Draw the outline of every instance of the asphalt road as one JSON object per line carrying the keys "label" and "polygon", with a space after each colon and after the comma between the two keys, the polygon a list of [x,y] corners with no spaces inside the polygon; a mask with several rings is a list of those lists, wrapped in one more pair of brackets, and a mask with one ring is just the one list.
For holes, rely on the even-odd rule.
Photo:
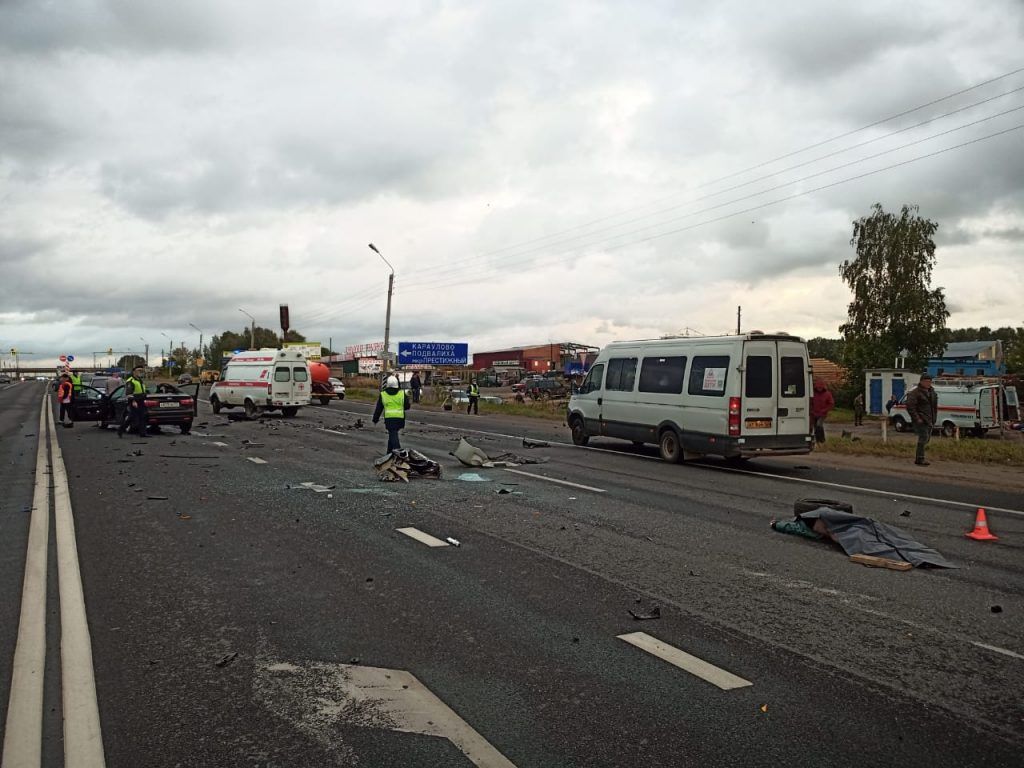
{"label": "asphalt road", "polygon": [[[214,417],[204,403],[192,436],[167,431],[142,443],[82,424],[57,433],[68,475],[89,626],[103,745],[108,766],[454,766],[512,764],[518,766],[690,766],[1019,765],[1024,744],[1024,566],[1024,515],[998,511],[989,516],[998,544],[965,540],[976,503],[1024,512],[1023,500],[1014,493],[858,471],[840,472],[762,461],[739,468],[716,462],[669,467],[646,452],[595,443],[593,451],[565,445],[567,429],[537,421],[416,411],[402,441],[442,463],[444,478],[380,483],[371,468],[387,442],[383,429],[369,424],[369,405],[348,402],[254,422]],[[3,495],[0,510],[0,686],[10,681],[32,496],[41,385],[26,382],[0,393]],[[878,520],[898,525],[962,566],[958,569],[898,572],[853,566],[836,548],[770,531],[768,520],[789,515],[795,498],[839,498]],[[367,669],[406,670],[461,719],[453,726],[443,706],[424,706],[421,720],[390,700],[381,680],[356,690]],[[43,765],[60,765],[60,664],[49,647],[59,642],[49,624]],[[547,462],[508,469],[464,469],[449,455],[461,434],[492,455],[509,452]],[[712,666],[680,668],[619,638],[639,631]],[[461,546],[429,547],[395,530],[407,526]],[[548,448],[523,448],[523,435],[552,441]],[[301,482],[334,487],[318,493]],[[395,702],[411,690],[396,685]]]}

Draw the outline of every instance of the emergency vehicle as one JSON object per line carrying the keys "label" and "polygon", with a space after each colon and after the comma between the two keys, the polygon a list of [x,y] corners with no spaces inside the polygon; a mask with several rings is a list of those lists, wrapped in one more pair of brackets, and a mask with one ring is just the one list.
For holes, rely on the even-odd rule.
{"label": "emergency vehicle", "polygon": [[[991,382],[970,382],[948,383],[938,380],[932,385],[938,397],[938,414],[935,428],[945,436],[953,437],[957,429],[973,436],[982,437],[990,429],[998,428],[1000,424],[1000,384]],[[912,420],[907,411],[904,397],[900,403],[894,406],[890,414],[894,428],[900,432],[913,430]]]}
{"label": "emergency vehicle", "polygon": [[220,380],[214,383],[209,398],[214,413],[219,413],[222,408],[242,407],[249,418],[257,417],[261,412],[280,410],[285,417],[294,417],[300,407],[311,405],[311,386],[309,365],[302,351],[288,348],[283,349],[265,348],[240,352],[229,359]]}

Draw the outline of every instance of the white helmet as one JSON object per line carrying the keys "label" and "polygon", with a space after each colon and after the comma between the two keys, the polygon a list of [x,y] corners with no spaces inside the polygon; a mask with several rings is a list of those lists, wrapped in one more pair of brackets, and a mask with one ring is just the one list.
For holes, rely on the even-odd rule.
{"label": "white helmet", "polygon": [[385,384],[386,388],[399,388],[399,381],[395,375],[389,375],[386,380]]}

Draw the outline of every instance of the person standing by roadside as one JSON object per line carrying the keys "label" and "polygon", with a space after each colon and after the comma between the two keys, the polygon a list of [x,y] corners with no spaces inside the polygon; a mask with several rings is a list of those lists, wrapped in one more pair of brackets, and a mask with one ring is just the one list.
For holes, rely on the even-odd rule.
{"label": "person standing by roadside", "polygon": [[82,388],[82,384],[81,377],[77,370],[71,370],[68,375],[72,386],[72,398],[78,397]]}
{"label": "person standing by roadside", "polygon": [[396,376],[390,374],[385,383],[385,388],[380,392],[372,419],[373,423],[377,424],[383,415],[388,435],[388,442],[387,451],[401,450],[399,432],[405,427],[405,413],[410,407],[410,399],[402,389]]}
{"label": "person standing by roadside", "polygon": [[898,403],[898,399],[895,394],[892,394],[889,399],[886,403],[885,408],[887,414],[891,414],[892,408]]}
{"label": "person standing by roadside", "polygon": [[147,409],[145,403],[146,387],[144,383],[144,368],[140,366],[133,369],[132,374],[125,379],[125,393],[127,400],[124,416],[117,430],[118,437],[121,437],[126,428],[135,429],[139,437],[143,439],[147,438]]}
{"label": "person standing by roadside", "polygon": [[854,408],[854,426],[860,426],[863,424],[863,420],[865,413],[865,399],[863,393],[858,393],[853,402]]}
{"label": "person standing by roadside", "polygon": [[468,399],[467,414],[474,413],[475,415],[479,415],[479,397],[480,395],[479,386],[475,377],[471,377],[468,389]]}
{"label": "person standing by roadside", "polygon": [[108,397],[112,394],[114,390],[121,386],[123,383],[119,373],[115,370],[107,380],[105,386],[105,392]]}
{"label": "person standing by roadside", "polygon": [[921,376],[917,386],[910,390],[906,397],[905,404],[908,414],[911,418],[917,441],[915,460],[915,465],[926,466],[930,464],[925,458],[925,448],[929,441],[935,424],[937,420],[938,402],[938,397],[932,385],[932,376],[925,374]]}
{"label": "person standing by roadside", "polygon": [[[69,427],[74,427],[72,404],[73,387],[69,374],[63,374],[60,378],[57,395],[59,404],[59,419],[62,426]],[[68,420],[65,424],[65,414]]]}
{"label": "person standing by roadside", "polygon": [[412,403],[420,403],[420,398],[422,383],[418,372],[414,372],[410,380],[410,386],[412,394]]}
{"label": "person standing by roadside", "polygon": [[834,406],[834,397],[823,380],[817,378],[814,382],[811,406],[811,416],[813,420],[815,441],[819,444],[824,444],[826,439],[824,425],[826,419]]}

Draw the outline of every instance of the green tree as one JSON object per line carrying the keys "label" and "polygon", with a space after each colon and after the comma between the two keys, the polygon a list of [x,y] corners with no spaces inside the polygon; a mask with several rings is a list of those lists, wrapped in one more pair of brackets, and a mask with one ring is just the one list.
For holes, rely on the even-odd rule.
{"label": "green tree", "polygon": [[942,288],[931,289],[932,274],[936,259],[934,237],[938,224],[919,215],[917,206],[904,205],[898,215],[884,211],[881,205],[876,203],[871,214],[854,222],[851,243],[856,253],[855,259],[844,261],[839,268],[840,276],[853,292],[853,299],[848,306],[848,319],[839,329],[844,338],[844,361],[854,380],[862,380],[864,368],[890,365],[906,349],[908,366],[921,369],[929,356],[940,354],[946,345],[945,323],[949,315]]}
{"label": "green tree", "polygon": [[143,356],[131,354],[123,356],[116,361],[116,366],[129,371],[138,366],[145,366],[146,362]]}
{"label": "green tree", "polygon": [[[237,349],[250,349],[250,331],[248,327],[238,332],[226,330],[220,334],[213,336],[204,348],[204,354],[207,368],[221,368],[224,359],[222,354]],[[273,330],[257,326],[254,333],[255,348],[279,348],[282,343],[280,336]],[[287,334],[286,340],[290,342],[302,342],[306,341],[305,335],[290,329]]]}
{"label": "green tree", "polygon": [[844,343],[842,339],[833,339],[822,337],[815,337],[807,341],[809,356],[813,358],[823,358],[838,363],[843,360],[843,353]]}

